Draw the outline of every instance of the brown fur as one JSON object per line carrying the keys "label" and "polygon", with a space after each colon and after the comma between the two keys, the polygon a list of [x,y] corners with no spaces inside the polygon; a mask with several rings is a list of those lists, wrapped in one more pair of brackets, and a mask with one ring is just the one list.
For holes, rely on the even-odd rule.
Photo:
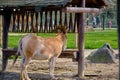
{"label": "brown fur", "polygon": [[[27,45],[25,48],[25,52],[27,57],[29,58],[33,56],[35,52],[36,49],[37,51],[37,47],[41,45],[41,44],[44,45],[43,49],[39,52],[42,54],[46,54],[47,52],[48,57],[50,55],[58,57],[56,56],[59,56],[60,52],[61,54],[62,49],[62,45],[63,43],[61,39],[62,38],[61,34],[57,35],[56,37],[46,38],[40,38],[34,35],[33,34],[29,40],[28,40],[26,45]],[[39,39],[43,41],[43,43],[38,41],[40,40]]]}

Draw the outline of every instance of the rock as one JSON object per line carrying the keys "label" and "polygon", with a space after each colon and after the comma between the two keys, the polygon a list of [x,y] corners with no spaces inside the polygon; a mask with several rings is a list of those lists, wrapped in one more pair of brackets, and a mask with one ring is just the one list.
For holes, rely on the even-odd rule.
{"label": "rock", "polygon": [[115,63],[115,54],[112,48],[109,43],[104,44],[101,48],[100,48],[92,52],[91,53],[87,58],[89,60],[91,61],[89,62],[98,63]]}

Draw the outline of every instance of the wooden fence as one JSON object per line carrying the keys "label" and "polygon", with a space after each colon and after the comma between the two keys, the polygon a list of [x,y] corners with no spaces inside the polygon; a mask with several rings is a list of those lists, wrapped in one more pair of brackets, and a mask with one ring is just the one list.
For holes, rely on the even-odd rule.
{"label": "wooden fence", "polygon": [[51,9],[44,8],[46,9],[42,9],[40,12],[25,10],[21,11],[18,9],[14,9],[11,16],[11,21],[9,31],[14,32],[53,32],[53,31],[56,27],[56,26],[60,25],[64,25],[69,28],[69,32],[75,32],[76,28],[76,17],[75,13],[66,13],[61,10],[63,9],[55,9],[49,8]]}

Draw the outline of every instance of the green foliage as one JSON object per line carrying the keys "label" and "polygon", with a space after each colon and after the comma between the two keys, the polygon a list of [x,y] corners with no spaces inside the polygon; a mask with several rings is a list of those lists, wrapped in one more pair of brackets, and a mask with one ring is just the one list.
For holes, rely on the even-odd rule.
{"label": "green foliage", "polygon": [[[85,48],[88,49],[93,49],[100,48],[103,44],[108,43],[110,43],[111,47],[117,49],[118,47],[117,31],[116,29],[115,29],[113,30],[99,30],[89,31],[85,32],[85,39],[84,44],[85,42]],[[12,48],[17,47],[19,39],[21,38],[24,33],[20,33],[17,35],[9,35],[8,40],[8,47]],[[67,48],[76,48],[75,45],[75,35],[76,37],[75,33],[68,33],[67,36]],[[43,37],[48,37],[53,36],[56,34],[54,33],[39,33],[36,35]]]}

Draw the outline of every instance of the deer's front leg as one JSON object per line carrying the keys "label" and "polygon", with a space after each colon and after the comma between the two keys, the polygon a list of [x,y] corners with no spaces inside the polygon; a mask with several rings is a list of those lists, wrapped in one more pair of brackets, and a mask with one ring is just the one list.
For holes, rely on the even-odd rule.
{"label": "deer's front leg", "polygon": [[49,61],[49,73],[51,78],[54,79],[55,79],[54,72],[55,65],[56,59],[56,57],[52,57]]}

